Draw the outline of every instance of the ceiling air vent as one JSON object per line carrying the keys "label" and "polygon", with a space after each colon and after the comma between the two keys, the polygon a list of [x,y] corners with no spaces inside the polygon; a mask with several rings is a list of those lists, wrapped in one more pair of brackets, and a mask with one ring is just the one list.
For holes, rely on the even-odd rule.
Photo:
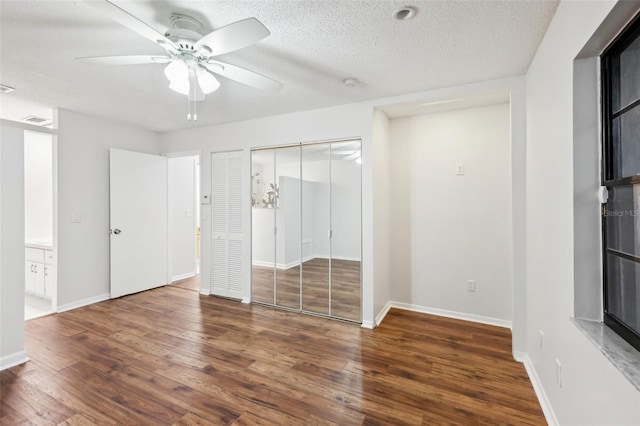
{"label": "ceiling air vent", "polygon": [[52,120],[46,118],[34,116],[30,115],[32,116],[28,116],[21,119],[22,121],[27,123],[39,126],[44,126],[48,125],[52,123]]}
{"label": "ceiling air vent", "polygon": [[15,90],[14,88],[6,85],[0,84],[0,93],[9,93]]}

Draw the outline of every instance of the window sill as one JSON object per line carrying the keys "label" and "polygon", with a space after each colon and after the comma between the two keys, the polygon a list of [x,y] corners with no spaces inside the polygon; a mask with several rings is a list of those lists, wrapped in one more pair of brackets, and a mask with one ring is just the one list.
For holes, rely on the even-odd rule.
{"label": "window sill", "polygon": [[640,352],[607,327],[604,323],[575,318],[570,319],[600,351],[631,383],[640,392]]}

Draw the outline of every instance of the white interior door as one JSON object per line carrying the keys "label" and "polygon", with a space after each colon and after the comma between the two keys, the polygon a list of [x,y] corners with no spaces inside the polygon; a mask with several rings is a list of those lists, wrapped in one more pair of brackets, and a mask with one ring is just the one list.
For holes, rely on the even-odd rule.
{"label": "white interior door", "polygon": [[110,248],[111,258],[111,299],[164,285],[168,283],[168,213],[167,158],[158,156],[115,149],[110,149],[110,208],[111,242]]}
{"label": "white interior door", "polygon": [[242,201],[242,152],[237,152],[212,154],[212,255],[211,294],[241,299],[243,295],[243,261],[245,246],[243,231],[244,227]]}

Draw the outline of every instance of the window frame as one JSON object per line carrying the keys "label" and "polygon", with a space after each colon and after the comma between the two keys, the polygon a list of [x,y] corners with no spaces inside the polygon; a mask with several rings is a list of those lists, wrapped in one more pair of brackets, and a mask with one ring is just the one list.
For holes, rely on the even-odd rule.
{"label": "window frame", "polygon": [[[602,123],[601,164],[601,185],[609,188],[616,187],[631,186],[640,184],[640,175],[618,178],[614,178],[612,121],[617,117],[634,108],[640,108],[640,98],[613,114],[613,90],[612,86],[615,78],[612,58],[617,56],[630,46],[634,42],[640,38],[640,15],[637,15],[620,33],[603,52],[600,56],[601,73],[600,77],[601,87],[601,117]],[[609,254],[628,260],[640,265],[640,257],[607,248],[606,214],[606,201],[602,206],[601,230],[602,244],[602,291],[603,303],[602,310],[604,323],[640,352],[640,330],[634,330],[608,312],[609,301],[608,292],[608,277],[607,258]]]}

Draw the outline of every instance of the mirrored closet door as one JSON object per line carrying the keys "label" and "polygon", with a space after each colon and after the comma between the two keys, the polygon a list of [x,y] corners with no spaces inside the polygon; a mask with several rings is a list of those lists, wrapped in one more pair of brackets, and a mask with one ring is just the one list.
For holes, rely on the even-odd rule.
{"label": "mirrored closet door", "polygon": [[279,148],[252,151],[252,179],[251,188],[252,210],[252,301],[308,313],[361,322],[361,191],[360,140],[300,145]]}

